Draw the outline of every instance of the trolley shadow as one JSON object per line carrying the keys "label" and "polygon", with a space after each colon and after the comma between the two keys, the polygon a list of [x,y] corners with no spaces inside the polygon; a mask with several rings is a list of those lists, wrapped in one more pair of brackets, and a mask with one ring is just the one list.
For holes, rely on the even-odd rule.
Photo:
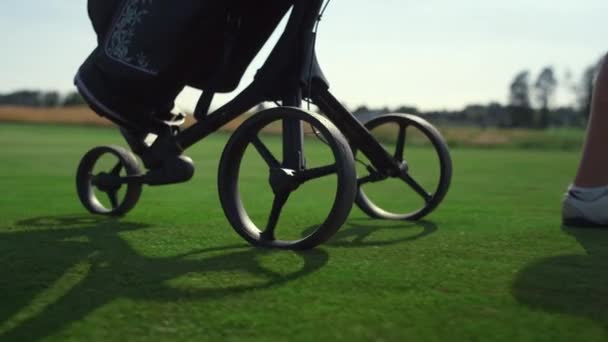
{"label": "trolley shadow", "polygon": [[525,305],[551,313],[566,314],[592,319],[608,330],[608,232],[596,229],[586,229],[562,227],[562,230],[576,239],[586,251],[587,255],[565,255],[541,259],[527,266],[520,271],[513,284],[512,290],[516,299]]}
{"label": "trolley shadow", "polygon": [[[372,219],[354,219],[347,222],[346,226],[336,233],[326,244],[333,247],[352,248],[378,247],[416,241],[434,233],[438,230],[437,225],[429,221],[408,222],[402,221],[398,225],[393,221],[392,223],[384,221]],[[386,231],[405,231],[401,237],[385,240],[379,240],[374,238],[374,234]],[[307,230],[302,234],[308,234]]]}
{"label": "trolley shadow", "polygon": [[[170,257],[150,257],[138,254],[127,242],[120,237],[119,233],[150,228],[145,225],[106,219],[83,217],[41,217],[18,222],[17,226],[37,227],[24,232],[18,231],[0,234],[0,270],[0,341],[37,340],[51,335],[72,323],[82,319],[95,310],[119,298],[159,302],[216,300],[256,290],[266,289],[282,285],[316,271],[323,267],[328,261],[329,255],[321,249],[297,254],[304,262],[289,274],[280,274],[262,266],[258,257],[275,252],[250,248],[245,245],[235,245],[197,250]],[[262,282],[241,284],[230,287],[177,288],[167,285],[167,281],[192,273],[203,274],[215,271],[237,271],[258,276]],[[70,272],[79,273],[72,268],[82,263],[87,264],[86,270],[82,271],[82,278],[65,293],[32,316],[24,317],[22,311],[30,306],[41,307],[44,303],[35,303],[39,294],[53,289],[53,284]]]}

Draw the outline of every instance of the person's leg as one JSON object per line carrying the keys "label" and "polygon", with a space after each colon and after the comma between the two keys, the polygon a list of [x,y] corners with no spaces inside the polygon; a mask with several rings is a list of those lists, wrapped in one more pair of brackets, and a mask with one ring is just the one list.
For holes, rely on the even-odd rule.
{"label": "person's leg", "polygon": [[574,226],[608,226],[608,57],[602,61],[593,92],[591,108],[585,143],[582,156],[574,182],[567,193],[563,202],[562,215],[564,224]]}
{"label": "person's leg", "polygon": [[590,117],[587,130],[587,135],[582,157],[575,180],[574,185],[578,187],[589,188],[608,186],[608,63],[607,58],[604,58],[596,82],[592,101]]}

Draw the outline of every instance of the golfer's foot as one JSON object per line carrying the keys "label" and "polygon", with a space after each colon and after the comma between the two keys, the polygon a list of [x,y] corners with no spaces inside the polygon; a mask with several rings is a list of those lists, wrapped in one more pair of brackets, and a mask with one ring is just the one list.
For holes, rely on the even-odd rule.
{"label": "golfer's foot", "polygon": [[608,190],[590,198],[574,191],[570,189],[564,198],[562,212],[563,224],[567,226],[582,227],[608,227]]}
{"label": "golfer's foot", "polygon": [[162,165],[149,171],[145,176],[146,185],[166,185],[186,182],[191,179],[195,172],[194,164],[191,158],[182,155],[171,158],[162,161]]}

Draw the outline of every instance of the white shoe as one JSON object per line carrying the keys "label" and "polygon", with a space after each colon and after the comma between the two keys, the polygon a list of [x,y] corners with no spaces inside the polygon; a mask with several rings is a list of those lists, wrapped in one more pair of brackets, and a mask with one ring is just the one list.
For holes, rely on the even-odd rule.
{"label": "white shoe", "polygon": [[567,226],[592,227],[598,227],[603,226],[608,227],[608,190],[593,200],[583,200],[577,197],[575,192],[569,191],[566,195],[563,202],[562,213],[563,224]]}

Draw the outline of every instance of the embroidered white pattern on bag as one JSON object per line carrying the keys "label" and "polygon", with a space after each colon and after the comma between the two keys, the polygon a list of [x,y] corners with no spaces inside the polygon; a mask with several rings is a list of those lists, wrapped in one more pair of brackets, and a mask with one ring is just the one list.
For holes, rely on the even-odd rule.
{"label": "embroidered white pattern on bag", "polygon": [[141,51],[133,51],[133,47],[136,27],[143,21],[145,16],[149,13],[146,8],[153,0],[127,0],[121,12],[115,22],[106,42],[105,47],[106,54],[110,57],[122,63],[150,74],[158,74],[150,65],[149,58]]}

